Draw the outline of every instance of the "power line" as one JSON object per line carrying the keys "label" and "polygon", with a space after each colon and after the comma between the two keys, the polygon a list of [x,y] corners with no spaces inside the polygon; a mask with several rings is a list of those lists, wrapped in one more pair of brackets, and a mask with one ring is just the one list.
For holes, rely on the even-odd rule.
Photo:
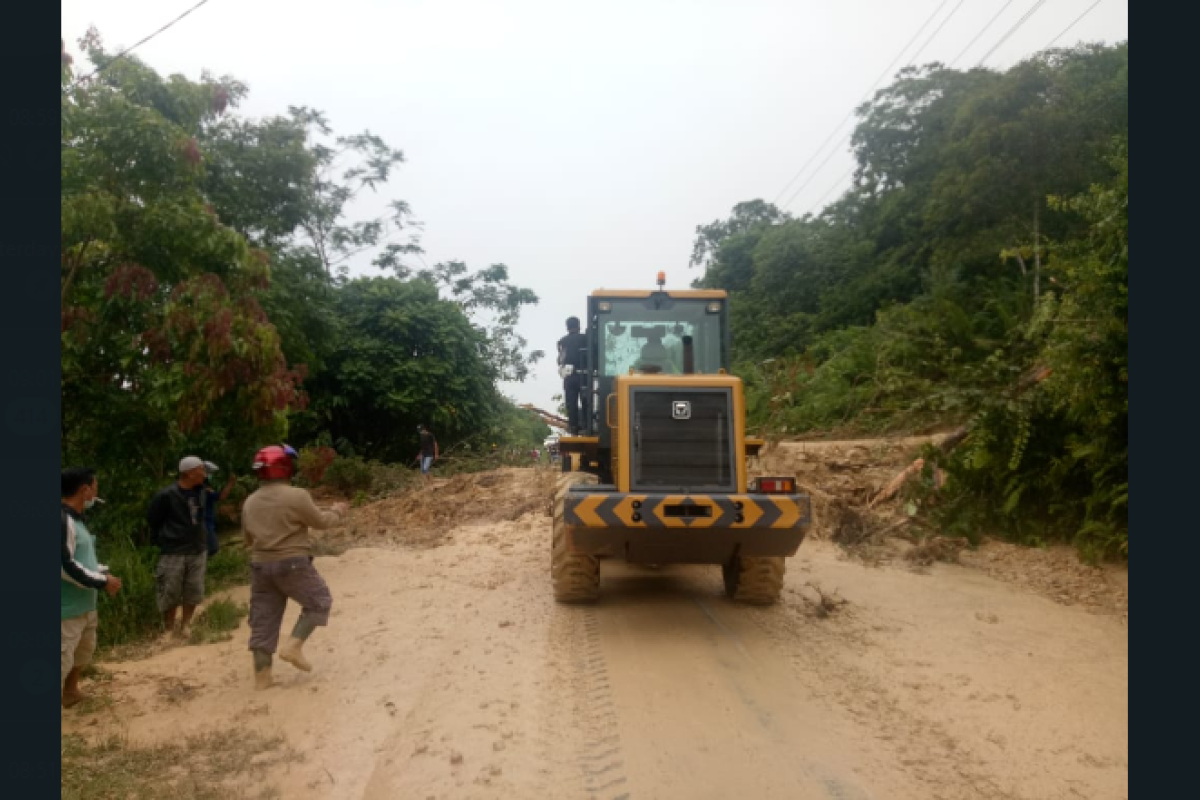
{"label": "power line", "polygon": [[126,56],[136,48],[156,37],[205,4],[210,0],[201,0],[197,4],[188,9],[178,16],[141,40],[121,52],[110,61],[87,75],[70,84],[72,89],[98,74]]}
{"label": "power line", "polygon": [[1033,7],[1022,16],[1013,27],[1010,28],[976,64],[976,68],[981,67],[994,52],[1000,47],[1019,29],[1048,1],[1046,0],[1037,0]]}
{"label": "power line", "polygon": [[[845,135],[823,161],[793,193],[785,203],[784,208],[789,207],[806,187],[811,184],[820,171],[839,150],[853,135],[853,131]],[[942,21],[938,27],[925,42],[909,59],[905,65],[905,68],[911,66],[925,49],[936,37],[950,20],[962,6],[965,0],[959,0],[959,2]],[[946,0],[934,11],[934,17],[946,4]],[[926,26],[933,18],[932,16],[926,23]],[[851,109],[851,116],[855,110]],[[923,31],[925,26],[921,26]]]}
{"label": "power line", "polygon": [[959,0],[959,2],[946,17],[925,43],[909,60],[909,64],[913,63],[925,49],[937,36],[945,26],[955,15],[966,0]]}
{"label": "power line", "polygon": [[912,37],[897,54],[859,101],[838,124],[824,141],[797,172],[780,191],[771,203],[776,205],[779,200],[820,154],[847,121],[853,118],[855,109],[869,98],[882,80],[888,76],[895,65],[920,36],[933,20],[950,1],[942,0],[942,2],[926,20]]}
{"label": "power line", "polygon": [[1008,0],[1000,10],[989,21],[950,63],[949,66],[952,67],[966,54],[1003,14],[1012,4],[1016,0]]}
{"label": "power line", "polygon": [[1042,49],[1047,49],[1051,47],[1064,36],[1095,9],[1104,0],[1097,0],[1072,22],[1049,43]]}
{"label": "power line", "polygon": [[856,165],[853,165],[835,181],[812,207],[813,211],[820,210],[824,202],[835,189],[841,186],[842,182],[854,171]]}
{"label": "power line", "polygon": [[852,134],[847,134],[838,144],[835,148],[831,149],[818,166],[792,195],[785,204],[785,208],[790,206],[802,191],[810,185],[834,156],[840,152],[840,148],[846,143]]}

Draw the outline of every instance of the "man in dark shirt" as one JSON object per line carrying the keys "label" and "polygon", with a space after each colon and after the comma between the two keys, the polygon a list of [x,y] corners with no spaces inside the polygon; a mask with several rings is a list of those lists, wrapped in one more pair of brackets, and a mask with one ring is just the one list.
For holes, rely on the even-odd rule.
{"label": "man in dark shirt", "polygon": [[416,458],[420,464],[422,475],[427,483],[431,479],[430,470],[433,464],[440,456],[436,439],[424,424],[418,426],[420,441],[420,450]]}
{"label": "man in dark shirt", "polygon": [[587,341],[586,335],[580,332],[580,320],[576,317],[569,317],[566,322],[568,333],[558,341],[558,362],[561,372],[570,372],[563,377],[564,402],[567,410],[569,431],[571,435],[579,435],[588,416],[588,380],[584,370]]}
{"label": "man in dark shirt", "polygon": [[[185,635],[196,608],[203,601],[207,551],[207,533],[204,522],[204,504],[203,485],[206,475],[205,462],[196,456],[188,456],[179,463],[177,482],[159,491],[152,500],[147,511],[147,519],[160,553],[155,575],[158,605],[167,631],[180,636]],[[180,627],[175,629],[176,611],[182,604],[183,612]]]}

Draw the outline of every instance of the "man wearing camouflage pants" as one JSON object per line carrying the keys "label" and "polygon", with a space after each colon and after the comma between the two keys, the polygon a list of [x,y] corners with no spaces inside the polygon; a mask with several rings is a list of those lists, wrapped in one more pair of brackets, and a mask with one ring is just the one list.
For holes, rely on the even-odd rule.
{"label": "man wearing camouflage pants", "polygon": [[313,668],[304,655],[302,646],[316,628],[327,624],[332,604],[329,588],[313,565],[309,529],[327,529],[342,524],[349,505],[339,502],[329,513],[319,510],[306,490],[289,485],[296,468],[296,452],[285,444],[262,448],[256,456],[253,468],[261,487],[247,498],[242,513],[244,538],[251,555],[252,581],[249,622],[251,631],[249,647],[253,655],[256,689],[266,689],[273,685],[272,658],[278,646],[282,622],[288,598],[299,604],[302,612],[287,642],[279,652],[279,657],[305,672]]}

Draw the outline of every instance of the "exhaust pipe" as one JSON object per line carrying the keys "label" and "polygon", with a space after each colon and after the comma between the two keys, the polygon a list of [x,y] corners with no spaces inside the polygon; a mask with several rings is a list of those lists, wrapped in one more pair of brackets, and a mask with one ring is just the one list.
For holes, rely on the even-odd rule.
{"label": "exhaust pipe", "polygon": [[695,374],[695,369],[694,346],[693,337],[689,335],[682,336],[683,354],[683,373],[688,375]]}

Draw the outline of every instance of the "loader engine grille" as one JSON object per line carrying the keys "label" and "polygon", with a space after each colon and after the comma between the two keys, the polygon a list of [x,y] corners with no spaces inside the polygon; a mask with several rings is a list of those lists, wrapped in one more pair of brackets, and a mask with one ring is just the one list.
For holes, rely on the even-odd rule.
{"label": "loader engine grille", "polygon": [[736,478],[733,459],[732,395],[730,389],[633,389],[631,438],[632,470],[631,481],[633,490],[736,491]]}

